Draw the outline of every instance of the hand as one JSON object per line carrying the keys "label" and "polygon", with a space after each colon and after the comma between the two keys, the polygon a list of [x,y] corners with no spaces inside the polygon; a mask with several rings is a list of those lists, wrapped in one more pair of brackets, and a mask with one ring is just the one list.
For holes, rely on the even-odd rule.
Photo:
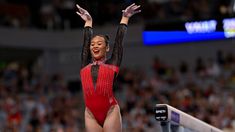
{"label": "hand", "polygon": [[136,5],[134,2],[133,4],[129,6],[124,10],[122,10],[123,14],[124,17],[128,17],[129,18],[135,14],[141,12],[140,8],[139,10],[140,5]]}
{"label": "hand", "polygon": [[76,5],[78,9],[78,11],[76,13],[85,21],[91,21],[92,19],[92,18],[88,11],[84,9],[77,4]]}

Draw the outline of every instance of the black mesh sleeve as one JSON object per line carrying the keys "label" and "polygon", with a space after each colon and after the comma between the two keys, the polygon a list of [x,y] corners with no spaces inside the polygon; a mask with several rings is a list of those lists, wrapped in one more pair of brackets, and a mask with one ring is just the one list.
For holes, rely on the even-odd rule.
{"label": "black mesh sleeve", "polygon": [[91,38],[93,35],[93,31],[92,27],[85,27],[84,30],[84,40],[82,48],[81,61],[81,68],[82,68],[89,64],[91,60],[90,45]]}
{"label": "black mesh sleeve", "polygon": [[107,63],[112,64],[118,66],[122,65],[121,64],[123,53],[123,43],[124,37],[126,33],[127,29],[127,25],[125,24],[120,24],[118,27],[116,35],[113,49],[111,57],[108,61],[107,59]]}

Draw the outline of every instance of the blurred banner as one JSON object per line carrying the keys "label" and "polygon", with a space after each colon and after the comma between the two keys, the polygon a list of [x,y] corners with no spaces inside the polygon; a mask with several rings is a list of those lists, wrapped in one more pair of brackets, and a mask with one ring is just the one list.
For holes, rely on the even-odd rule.
{"label": "blurred banner", "polygon": [[144,43],[144,45],[154,45],[177,44],[181,43],[190,42],[204,41],[213,40],[218,40],[235,38],[235,18],[222,18],[220,19],[210,19],[206,20],[188,21],[171,21],[158,23],[150,24],[146,24],[145,29],[142,34]]}

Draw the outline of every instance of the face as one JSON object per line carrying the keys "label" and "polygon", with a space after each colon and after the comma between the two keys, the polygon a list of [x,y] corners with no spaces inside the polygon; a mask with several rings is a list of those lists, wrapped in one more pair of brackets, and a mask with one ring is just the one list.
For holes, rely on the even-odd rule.
{"label": "face", "polygon": [[109,50],[109,46],[107,46],[106,42],[105,44],[105,39],[103,37],[99,36],[95,36],[91,41],[90,50],[92,57],[96,60],[101,60],[105,58],[106,54],[106,52],[110,51]]}

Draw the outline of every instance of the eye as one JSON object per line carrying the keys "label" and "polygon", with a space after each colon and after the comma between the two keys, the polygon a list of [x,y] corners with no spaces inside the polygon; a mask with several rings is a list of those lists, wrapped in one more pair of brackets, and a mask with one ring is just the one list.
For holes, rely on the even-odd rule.
{"label": "eye", "polygon": [[91,43],[91,46],[94,46],[94,43]]}

